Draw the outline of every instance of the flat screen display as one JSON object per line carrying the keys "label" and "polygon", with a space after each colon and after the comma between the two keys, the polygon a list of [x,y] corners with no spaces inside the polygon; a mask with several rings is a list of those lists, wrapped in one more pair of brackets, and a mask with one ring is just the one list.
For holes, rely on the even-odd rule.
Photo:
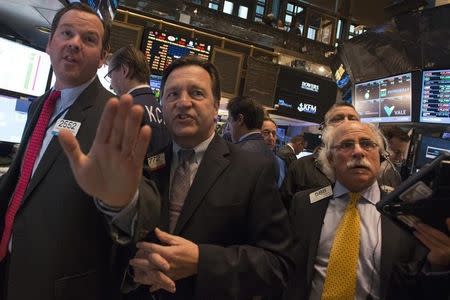
{"label": "flat screen display", "polygon": [[445,70],[427,70],[423,71],[422,80],[422,91],[420,109],[420,122],[446,124],[450,124],[450,68]]}
{"label": "flat screen display", "polygon": [[416,155],[416,161],[415,168],[418,169],[422,168],[426,164],[430,162],[435,158],[445,151],[450,152],[450,140],[446,140],[444,139],[427,136],[422,136]]}
{"label": "flat screen display", "polygon": [[412,122],[412,94],[413,90],[412,83],[412,72],[393,76],[370,81],[361,83],[355,84],[354,105],[363,122]]}
{"label": "flat screen display", "polygon": [[174,60],[183,56],[190,55],[196,55],[208,61],[212,50],[212,46],[195,40],[182,37],[162,31],[154,30],[147,30],[144,35],[142,46],[142,50],[147,58],[152,74],[161,75],[166,67]]}
{"label": "flat screen display", "polygon": [[276,109],[275,114],[319,124],[323,121],[324,115],[335,102],[337,89],[335,82],[297,69],[281,66],[277,80],[277,88],[275,94],[275,99],[274,104]]}
{"label": "flat screen display", "polygon": [[27,117],[28,108],[31,102],[26,99],[22,99],[1,95],[0,96],[0,142],[18,143],[20,142],[26,121]]}
{"label": "flat screen display", "polygon": [[151,90],[157,99],[160,99],[161,88],[161,84],[162,76],[158,75],[151,74],[150,78],[150,82],[149,82]]}
{"label": "flat screen display", "polygon": [[50,73],[51,63],[48,54],[44,52],[4,38],[0,38],[0,89],[11,91],[22,94],[34,96],[39,96],[45,93]]}

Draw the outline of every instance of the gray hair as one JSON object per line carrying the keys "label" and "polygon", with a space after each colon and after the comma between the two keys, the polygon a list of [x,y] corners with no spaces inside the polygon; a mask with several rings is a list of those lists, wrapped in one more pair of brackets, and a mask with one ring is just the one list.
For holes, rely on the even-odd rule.
{"label": "gray hair", "polygon": [[[317,159],[319,163],[324,174],[334,183],[336,178],[334,169],[330,163],[330,158],[332,157],[333,145],[335,144],[336,134],[339,126],[327,126],[324,130],[322,134],[322,138],[323,146],[319,151]],[[381,156],[386,151],[386,147],[387,143],[386,139],[378,127],[370,123],[359,123],[363,126],[368,127],[370,131],[374,134],[375,138],[375,142],[379,145],[379,150]]]}

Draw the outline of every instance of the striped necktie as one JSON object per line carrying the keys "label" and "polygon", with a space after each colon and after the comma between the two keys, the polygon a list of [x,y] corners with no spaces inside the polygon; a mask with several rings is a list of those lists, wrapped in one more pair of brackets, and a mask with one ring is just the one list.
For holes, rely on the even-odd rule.
{"label": "striped necktie", "polygon": [[178,156],[179,162],[177,167],[173,175],[171,187],[170,191],[169,208],[169,227],[171,234],[175,228],[178,218],[181,213],[182,208],[186,197],[190,188],[191,176],[190,165],[193,158],[194,158],[195,152],[194,150],[188,150],[180,149],[178,152]]}

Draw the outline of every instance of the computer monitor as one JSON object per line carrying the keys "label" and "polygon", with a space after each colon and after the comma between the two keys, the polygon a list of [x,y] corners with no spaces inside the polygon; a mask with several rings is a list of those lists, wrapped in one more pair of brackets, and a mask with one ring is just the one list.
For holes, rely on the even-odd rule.
{"label": "computer monitor", "polygon": [[159,30],[147,29],[143,35],[142,50],[148,60],[151,71],[152,74],[161,75],[166,67],[174,60],[183,56],[190,55],[197,55],[205,60],[209,60],[212,50],[212,46],[203,42],[187,38],[174,34]]}
{"label": "computer monitor", "polygon": [[161,84],[162,76],[158,75],[151,74],[149,83],[152,91],[156,98],[158,99],[160,98],[161,88]]}
{"label": "computer monitor", "polygon": [[419,147],[417,148],[415,164],[415,169],[420,169],[426,164],[430,162],[440,154],[445,151],[450,152],[450,140],[447,140],[439,138],[427,136],[422,136],[420,142]]}
{"label": "computer monitor", "polygon": [[20,143],[20,142],[27,118],[28,108],[31,102],[30,100],[18,98],[2,95],[0,95],[0,142],[16,143]]}
{"label": "computer monitor", "polygon": [[26,95],[35,96],[39,96],[45,93],[50,73],[51,64],[50,59],[47,53],[8,39],[0,37],[0,89]]}
{"label": "computer monitor", "polygon": [[446,124],[450,124],[450,69],[442,69],[440,70],[424,70],[422,77],[422,91],[420,107],[420,122]]}
{"label": "computer monitor", "polygon": [[354,105],[359,114],[363,122],[412,122],[412,97],[413,99],[412,73],[406,73],[355,84],[354,91]]}

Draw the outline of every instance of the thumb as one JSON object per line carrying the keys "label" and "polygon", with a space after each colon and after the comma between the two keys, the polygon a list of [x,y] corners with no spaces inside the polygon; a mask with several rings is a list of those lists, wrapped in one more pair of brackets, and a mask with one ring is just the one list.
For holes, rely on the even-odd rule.
{"label": "thumb", "polygon": [[160,228],[155,228],[155,233],[158,239],[162,242],[167,245],[174,245],[178,244],[177,240],[177,236],[173,235],[159,229]]}
{"label": "thumb", "polygon": [[72,169],[75,174],[75,171],[81,163],[83,155],[78,142],[74,135],[69,131],[65,129],[61,129],[58,134],[58,139],[70,163]]}

